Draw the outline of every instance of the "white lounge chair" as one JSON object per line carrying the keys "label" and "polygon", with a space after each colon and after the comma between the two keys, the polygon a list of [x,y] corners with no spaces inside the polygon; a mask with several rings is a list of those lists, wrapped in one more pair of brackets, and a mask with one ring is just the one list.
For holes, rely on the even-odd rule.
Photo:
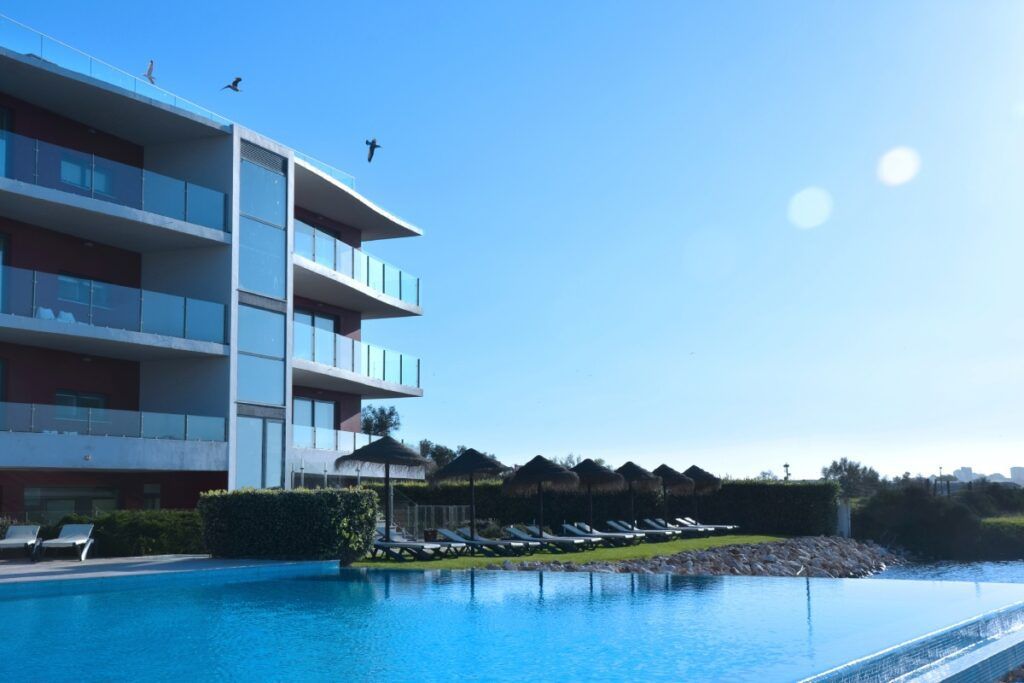
{"label": "white lounge chair", "polygon": [[40,555],[48,549],[59,549],[70,548],[79,554],[79,560],[84,562],[94,542],[91,536],[93,529],[93,524],[66,524],[61,528],[58,538],[42,541],[39,545],[39,551]]}
{"label": "white lounge chair", "polygon": [[581,538],[555,537],[540,537],[531,535],[513,526],[508,526],[505,530],[509,535],[518,540],[530,542],[538,542],[544,547],[550,550],[556,550],[564,552],[571,550],[581,550],[593,545],[585,539]]}
{"label": "white lounge chair", "polygon": [[67,323],[76,323],[76,320],[74,316],[71,312],[64,311],[60,311],[57,316],[57,321]]}
{"label": "white lounge chair", "polygon": [[616,531],[624,533],[638,533],[643,535],[646,540],[656,541],[657,540],[663,541],[679,536],[679,531],[665,531],[646,529],[641,529],[622,520],[608,520],[607,523],[610,528]]}
{"label": "white lounge chair", "polygon": [[692,518],[687,517],[685,518],[677,518],[676,521],[683,525],[698,526],[718,530],[734,530],[739,529],[739,525],[723,524],[712,524],[698,523]]}
{"label": "white lounge chair", "polygon": [[39,306],[36,311],[36,317],[40,319],[47,320],[55,320],[56,317],[53,310],[51,308]]}
{"label": "white lounge chair", "polygon": [[627,545],[642,542],[644,537],[638,533],[612,532],[603,532],[595,530],[585,523],[579,522],[575,524],[563,523],[563,528],[572,535],[577,536],[603,540],[615,545]]}
{"label": "white lounge chair", "polygon": [[30,557],[34,557],[37,548],[40,526],[36,525],[12,525],[8,529],[3,539],[0,539],[0,550],[24,550],[28,552]]}
{"label": "white lounge chair", "polygon": [[690,526],[675,526],[666,524],[661,520],[657,519],[645,518],[643,521],[647,528],[652,530],[675,531],[682,535],[686,533],[692,534],[697,533],[710,533],[715,530],[708,527],[688,525]]}

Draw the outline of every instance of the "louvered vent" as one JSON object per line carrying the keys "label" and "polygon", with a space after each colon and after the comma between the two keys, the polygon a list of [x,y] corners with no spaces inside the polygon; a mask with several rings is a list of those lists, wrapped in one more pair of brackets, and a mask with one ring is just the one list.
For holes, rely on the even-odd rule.
{"label": "louvered vent", "polygon": [[245,140],[241,140],[241,150],[240,148],[242,158],[262,166],[278,173],[285,174],[287,161],[285,158],[278,155]]}

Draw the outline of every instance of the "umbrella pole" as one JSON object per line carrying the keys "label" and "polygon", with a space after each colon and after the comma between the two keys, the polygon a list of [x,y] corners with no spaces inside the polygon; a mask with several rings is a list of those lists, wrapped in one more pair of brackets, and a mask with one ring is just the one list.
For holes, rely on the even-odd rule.
{"label": "umbrella pole", "polygon": [[475,540],[477,537],[476,519],[475,508],[475,488],[474,473],[471,472],[469,481],[470,485],[470,503],[471,512],[470,510],[471,518],[471,539]]}
{"label": "umbrella pole", "polygon": [[386,530],[385,537],[387,542],[391,542],[391,519],[392,517],[391,500],[390,465],[391,464],[385,463],[385,514]]}
{"label": "umbrella pole", "polygon": [[538,533],[540,537],[543,533],[543,493],[542,482],[538,482],[539,513],[538,520]]}
{"label": "umbrella pole", "polygon": [[634,497],[634,493],[632,485],[632,482],[629,482],[630,508],[630,524],[634,529],[637,527],[636,522],[635,514]]}
{"label": "umbrella pole", "polygon": [[592,489],[592,485],[588,484],[587,490],[588,494],[588,525],[592,532],[594,528],[593,523],[593,512]]}
{"label": "umbrella pole", "polygon": [[669,523],[668,499],[667,494],[667,487],[663,482],[663,504],[664,520],[666,524]]}

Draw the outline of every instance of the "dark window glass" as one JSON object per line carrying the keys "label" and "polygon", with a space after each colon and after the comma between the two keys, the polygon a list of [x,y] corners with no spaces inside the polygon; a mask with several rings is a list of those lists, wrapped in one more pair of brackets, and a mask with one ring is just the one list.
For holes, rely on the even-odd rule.
{"label": "dark window glass", "polygon": [[279,299],[285,298],[286,290],[286,236],[285,231],[242,216],[240,223],[239,287],[247,291]]}
{"label": "dark window glass", "polygon": [[237,433],[235,475],[235,484],[236,488],[247,487],[254,487],[258,488],[262,486],[263,434],[263,419],[254,417],[238,417],[237,426]]}

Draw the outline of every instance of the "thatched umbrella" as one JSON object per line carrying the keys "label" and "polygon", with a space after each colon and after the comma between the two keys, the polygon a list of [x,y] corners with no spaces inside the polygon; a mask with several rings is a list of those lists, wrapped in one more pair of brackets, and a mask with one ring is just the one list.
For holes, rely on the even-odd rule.
{"label": "thatched umbrella", "polygon": [[496,475],[509,468],[492,457],[470,448],[445,466],[434,475],[438,479],[451,479],[468,477],[470,486],[470,522],[472,539],[476,538],[475,482],[475,475],[480,474]]}
{"label": "thatched umbrella", "polygon": [[429,462],[418,453],[390,436],[385,436],[373,442],[335,460],[335,466],[337,470],[344,461],[353,461],[383,464],[385,468],[385,521],[386,525],[385,536],[386,540],[390,542],[391,536],[392,500],[391,496],[390,465],[415,466],[426,466]]}
{"label": "thatched umbrella", "polygon": [[695,465],[685,470],[684,474],[694,480],[693,502],[694,506],[694,517],[697,518],[697,496],[710,494],[719,490],[722,484],[721,480],[708,472]]}
{"label": "thatched umbrella", "polygon": [[586,487],[588,503],[588,524],[593,530],[593,513],[592,494],[594,490],[600,491],[610,491],[621,490],[625,484],[625,480],[622,475],[588,458],[580,462],[571,470],[579,476],[580,485]]}
{"label": "thatched umbrella", "polygon": [[516,470],[513,475],[506,480],[504,486],[504,491],[509,494],[516,495],[530,495],[535,489],[538,496],[539,512],[537,521],[538,529],[543,531],[543,491],[546,483],[548,490],[572,490],[578,486],[579,478],[576,473],[541,456],[537,455],[526,464]]}
{"label": "thatched umbrella", "polygon": [[668,502],[668,498],[669,494],[678,495],[687,495],[692,494],[695,488],[695,483],[693,479],[677,471],[665,464],[661,464],[657,469],[653,470],[653,474],[661,477],[662,483],[663,502],[664,510],[664,517],[667,523],[669,521]]}
{"label": "thatched umbrella", "polygon": [[635,510],[634,505],[634,492],[637,490],[655,490],[660,486],[661,482],[660,478],[643,468],[630,461],[615,470],[626,480],[628,486],[630,502],[630,524],[636,526]]}

